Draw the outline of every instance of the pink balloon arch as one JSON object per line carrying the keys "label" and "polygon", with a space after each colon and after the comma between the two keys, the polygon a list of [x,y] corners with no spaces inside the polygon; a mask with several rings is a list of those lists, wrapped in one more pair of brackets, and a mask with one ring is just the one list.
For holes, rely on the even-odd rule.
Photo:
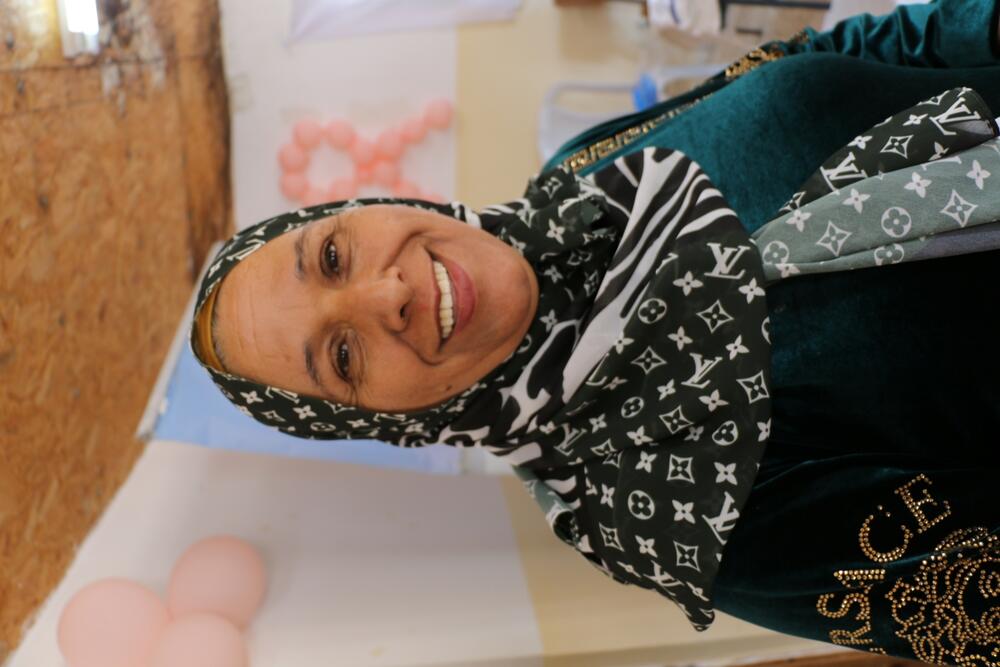
{"label": "pink balloon arch", "polygon": [[[430,131],[444,131],[450,127],[454,116],[453,104],[445,98],[431,101],[422,112],[404,120],[398,126],[385,129],[373,138],[362,137],[347,120],[337,119],[322,124],[312,119],[301,120],[294,125],[291,140],[280,148],[277,155],[282,171],[279,183],[282,194],[289,200],[303,206],[350,199],[356,196],[360,186],[374,186],[400,198],[412,198],[438,202],[444,202],[442,195],[425,191],[412,181],[403,177],[399,162],[408,149],[422,142]],[[311,182],[308,173],[312,152],[325,144],[334,150],[346,153],[352,161],[352,173],[335,178],[324,187]]]}
{"label": "pink balloon arch", "polygon": [[200,541],[187,549],[174,566],[168,587],[166,601],[141,584],[122,578],[103,579],[86,586],[73,596],[61,614],[57,634],[58,645],[69,667],[249,667],[249,657],[243,633],[262,604],[266,590],[266,573],[263,559],[253,546],[233,536],[215,536]]}

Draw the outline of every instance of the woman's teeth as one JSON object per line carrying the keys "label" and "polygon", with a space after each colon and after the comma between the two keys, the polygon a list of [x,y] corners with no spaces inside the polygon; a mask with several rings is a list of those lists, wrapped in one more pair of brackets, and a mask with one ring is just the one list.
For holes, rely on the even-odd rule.
{"label": "woman's teeth", "polygon": [[447,339],[453,330],[454,320],[453,302],[451,284],[445,267],[440,263],[436,261],[432,261],[434,273],[441,296],[439,310],[439,319],[442,339]]}

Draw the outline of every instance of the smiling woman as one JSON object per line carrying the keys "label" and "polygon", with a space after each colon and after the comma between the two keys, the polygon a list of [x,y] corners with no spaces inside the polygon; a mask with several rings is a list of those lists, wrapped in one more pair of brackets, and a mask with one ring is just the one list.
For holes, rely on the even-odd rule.
{"label": "smiling woman", "polygon": [[266,384],[372,410],[402,412],[430,407],[466,389],[493,369],[519,345],[532,320],[538,300],[538,284],[530,265],[511,247],[486,232],[436,212],[402,205],[374,205],[320,218],[274,239],[235,267],[221,284],[214,308],[213,340],[220,359],[229,372]]}
{"label": "smiling woman", "polygon": [[[244,230],[223,247],[199,290],[192,343],[222,391],[243,412],[286,433],[305,438],[373,438],[403,446],[482,445],[514,466],[557,537],[614,580],[652,590],[674,601],[697,630],[709,628],[716,608],[778,631],[937,664],[996,665],[1000,651],[1000,537],[995,497],[1000,421],[1000,363],[991,317],[1000,298],[1000,139],[993,119],[1000,106],[996,0],[941,0],[928,5],[908,5],[885,17],[857,16],[825,34],[809,30],[793,41],[767,44],[685,96],[598,126],[567,143],[517,200],[479,210],[412,200],[356,200],[292,211]],[[210,360],[217,346],[226,364]]]}
{"label": "smiling woman", "polygon": [[[198,329],[205,328],[210,294],[215,294],[216,344],[226,362],[212,371],[218,385],[244,412],[287,433],[310,438],[375,438],[408,447],[436,443],[487,446],[531,478],[538,499],[547,497],[542,478],[569,492],[575,487],[575,469],[583,463],[603,489],[614,489],[608,456],[630,461],[642,444],[667,443],[692,474],[723,465],[732,484],[725,501],[742,503],[751,489],[759,430],[768,421],[768,346],[761,260],[737,219],[699,167],[680,152],[650,149],[630,155],[626,164],[583,179],[562,168],[532,178],[522,199],[474,212],[457,203],[442,207],[425,202],[350,201],[294,211],[244,230],[221,250],[200,291]],[[554,530],[603,570],[622,581],[591,544],[597,540],[560,500],[545,509]],[[705,591],[717,567],[720,546],[709,523],[684,531],[685,544],[702,551],[704,562],[682,576],[698,591]],[[682,472],[687,488],[674,491],[695,511],[716,512],[716,497]],[[720,340],[697,331],[707,325],[712,334],[725,323],[725,339],[737,338],[740,353],[723,367],[714,354]],[[727,447],[707,449],[689,436],[689,427],[710,433]],[[651,550],[620,557],[634,573],[647,566]],[[716,249],[726,247],[723,270],[733,275],[705,284],[705,275],[719,270]],[[711,611],[689,606],[689,618],[700,628],[711,622]],[[726,395],[703,402],[709,373]],[[654,512],[654,501],[636,496],[636,512]],[[351,383],[358,385],[358,403],[350,402]],[[657,397],[671,403],[670,411],[657,406]],[[213,344],[196,337],[196,350]]]}

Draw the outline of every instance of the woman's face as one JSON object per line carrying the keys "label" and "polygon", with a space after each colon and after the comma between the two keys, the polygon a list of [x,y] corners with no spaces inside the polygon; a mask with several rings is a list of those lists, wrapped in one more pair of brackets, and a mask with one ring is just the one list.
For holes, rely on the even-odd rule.
{"label": "woman's face", "polygon": [[276,238],[239,263],[222,282],[216,303],[215,341],[227,371],[261,383],[377,411],[411,411],[433,406],[475,384],[517,348],[530,324],[538,303],[538,284],[531,267],[514,249],[486,232],[441,214],[406,206],[378,205],[350,210],[318,220]]}

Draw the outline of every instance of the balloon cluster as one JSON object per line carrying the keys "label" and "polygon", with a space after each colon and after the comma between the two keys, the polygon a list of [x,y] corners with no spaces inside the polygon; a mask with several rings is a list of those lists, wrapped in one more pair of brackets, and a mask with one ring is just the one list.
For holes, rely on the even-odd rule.
{"label": "balloon cluster", "polygon": [[[384,130],[373,141],[360,136],[351,124],[343,120],[334,120],[324,125],[310,119],[300,121],[293,127],[293,140],[280,148],[277,158],[282,168],[280,187],[285,198],[305,206],[348,199],[356,196],[359,187],[363,185],[379,186],[397,197],[426,199],[432,201],[444,201],[440,195],[422,191],[416,184],[402,176],[398,162],[409,146],[420,143],[431,130],[446,130],[452,122],[453,108],[449,100],[439,99],[429,103],[423,112],[406,120],[398,126]],[[312,152],[324,142],[334,149],[348,153],[353,163],[353,172],[350,176],[336,178],[325,188],[311,184],[306,173]]]}
{"label": "balloon cluster", "polygon": [[200,541],[185,551],[173,568],[168,587],[166,602],[146,587],[126,579],[106,579],[95,582],[78,591],[63,610],[58,627],[58,644],[69,667],[248,667],[249,660],[243,632],[260,606],[266,589],[266,574],[262,558],[252,546],[234,537],[218,536]]}

